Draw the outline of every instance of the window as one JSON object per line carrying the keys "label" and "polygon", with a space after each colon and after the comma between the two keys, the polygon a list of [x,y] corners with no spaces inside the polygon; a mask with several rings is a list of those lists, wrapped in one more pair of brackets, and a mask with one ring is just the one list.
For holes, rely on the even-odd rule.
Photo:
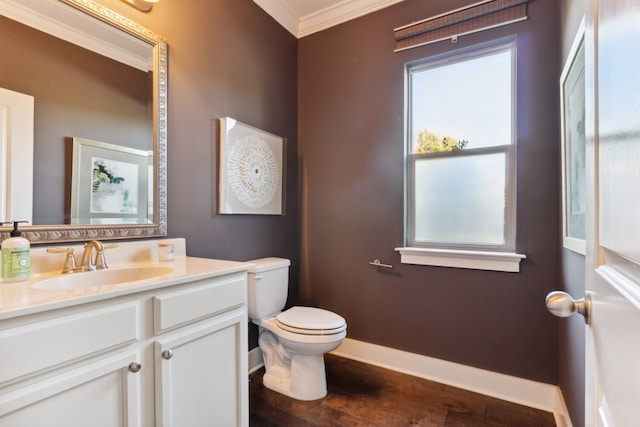
{"label": "window", "polygon": [[[398,248],[403,256],[402,262],[423,258],[423,262],[412,263],[428,264],[420,254],[454,256],[457,260],[454,265],[435,263],[439,265],[480,268],[475,261],[468,264],[459,258],[471,254],[485,258],[492,253],[499,259],[517,259],[516,267],[523,256],[511,253],[515,248],[515,56],[515,40],[510,41],[425,60],[407,66],[407,125],[406,240],[408,248]],[[414,254],[405,259],[405,252]]]}

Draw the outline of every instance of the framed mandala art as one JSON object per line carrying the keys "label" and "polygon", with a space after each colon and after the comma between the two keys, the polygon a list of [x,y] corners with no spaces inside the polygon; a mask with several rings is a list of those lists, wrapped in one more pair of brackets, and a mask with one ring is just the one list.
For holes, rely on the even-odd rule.
{"label": "framed mandala art", "polygon": [[285,215],[285,167],[286,139],[252,127],[229,117],[220,119],[220,129],[218,164],[218,214],[246,214]]}

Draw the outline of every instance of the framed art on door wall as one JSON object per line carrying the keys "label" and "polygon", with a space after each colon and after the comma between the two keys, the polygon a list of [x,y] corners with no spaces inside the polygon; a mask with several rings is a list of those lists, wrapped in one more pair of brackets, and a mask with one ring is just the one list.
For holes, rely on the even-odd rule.
{"label": "framed art on door wall", "polygon": [[585,156],[585,68],[584,45],[584,19],[574,41],[561,75],[560,81],[561,99],[562,144],[563,211],[563,245],[569,249],[581,254],[585,255],[586,195]]}
{"label": "framed art on door wall", "polygon": [[218,158],[218,214],[242,214],[285,215],[285,189],[286,139],[247,125],[231,118],[220,118],[220,127]]}

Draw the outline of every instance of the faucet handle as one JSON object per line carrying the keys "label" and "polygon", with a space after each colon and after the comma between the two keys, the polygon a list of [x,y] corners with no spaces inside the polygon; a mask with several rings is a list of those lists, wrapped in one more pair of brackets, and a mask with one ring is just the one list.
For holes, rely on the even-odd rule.
{"label": "faucet handle", "polygon": [[96,270],[103,269],[107,269],[108,267],[106,260],[105,254],[105,250],[110,249],[117,248],[119,244],[112,243],[108,244],[102,244],[102,247],[96,250],[95,261],[94,265]]}
{"label": "faucet handle", "polygon": [[63,274],[73,273],[77,271],[77,266],[73,248],[57,248],[53,247],[51,248],[47,248],[47,253],[66,253],[66,256],[63,268],[62,273]]}

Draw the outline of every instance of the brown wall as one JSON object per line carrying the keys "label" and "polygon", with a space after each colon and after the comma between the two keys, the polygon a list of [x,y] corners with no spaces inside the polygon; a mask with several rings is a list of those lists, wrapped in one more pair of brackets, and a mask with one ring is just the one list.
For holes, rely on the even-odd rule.
{"label": "brown wall", "polygon": [[[118,0],[99,0],[105,5],[164,37],[169,47],[168,122],[168,234],[173,237],[186,237],[189,256],[241,260],[269,256],[289,257],[298,265],[297,254],[297,90],[296,39],[251,1],[223,0],[197,0],[159,1],[149,13],[143,13]],[[283,216],[216,215],[216,119],[227,116],[288,139],[287,215]],[[297,288],[297,280],[291,285]]]}
{"label": "brown wall", "polygon": [[[572,316],[565,319],[558,319],[559,331],[559,366],[558,383],[562,391],[573,425],[577,427],[585,425],[585,325],[581,316]],[[575,298],[582,298],[585,292],[585,257],[563,247],[561,254],[561,288],[567,292]],[[563,64],[566,60],[584,12],[584,2],[580,0],[564,0],[562,4],[561,16],[562,20],[561,32],[562,49],[561,56]]]}
{"label": "brown wall", "polygon": [[[299,146],[302,200],[301,295],[303,301],[336,311],[347,319],[350,338],[549,383],[557,382],[558,322],[544,309],[545,294],[559,286],[559,116],[558,93],[559,61],[559,6],[555,0],[538,0],[530,3],[528,21],[459,38],[457,44],[442,42],[394,54],[393,29],[473,2],[457,0],[407,0],[388,8],[299,40]],[[527,254],[519,274],[409,265],[402,265],[394,248],[403,245],[403,105],[404,63],[514,33],[518,37],[517,174],[517,252]],[[367,263],[376,258],[395,266],[393,270],[377,270]]]}

